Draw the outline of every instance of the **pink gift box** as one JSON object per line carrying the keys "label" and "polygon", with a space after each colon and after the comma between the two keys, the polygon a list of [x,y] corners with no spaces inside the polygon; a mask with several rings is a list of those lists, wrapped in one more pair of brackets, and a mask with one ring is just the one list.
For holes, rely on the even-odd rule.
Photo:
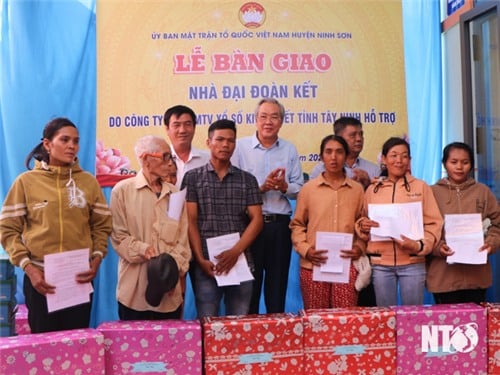
{"label": "pink gift box", "polygon": [[340,375],[363,374],[371,374],[384,375],[396,373],[396,321],[394,312],[390,308],[354,307],[352,308],[313,309],[301,311],[304,325],[304,374],[335,374]]}
{"label": "pink gift box", "polygon": [[28,321],[28,312],[27,308],[25,304],[18,304],[17,307],[15,315],[15,330],[17,335],[29,334],[31,331]]}
{"label": "pink gift box", "polygon": [[465,374],[470,375],[487,373],[487,328],[486,309],[473,303],[461,304],[411,306],[402,306],[394,307],[397,321],[397,373],[406,375]]}
{"label": "pink gift box", "polygon": [[202,371],[202,348],[201,327],[199,321],[167,320],[159,321],[126,321],[106,322],[96,327],[104,336],[104,340],[106,364],[106,375],[139,373],[143,375],[151,374],[186,375],[200,375]]}
{"label": "pink gift box", "polygon": [[287,313],[239,316],[209,317],[202,320],[203,325],[204,343],[205,375],[242,374],[276,375],[280,373],[293,375],[298,374],[303,374],[303,328],[302,319],[295,314]]}
{"label": "pink gift box", "polygon": [[485,306],[487,310],[488,322],[488,374],[500,374],[500,303],[486,303]]}
{"label": "pink gift box", "polygon": [[103,336],[95,329],[80,329],[63,331],[16,336],[0,338],[0,374],[16,375],[47,374],[58,374],[105,375]]}

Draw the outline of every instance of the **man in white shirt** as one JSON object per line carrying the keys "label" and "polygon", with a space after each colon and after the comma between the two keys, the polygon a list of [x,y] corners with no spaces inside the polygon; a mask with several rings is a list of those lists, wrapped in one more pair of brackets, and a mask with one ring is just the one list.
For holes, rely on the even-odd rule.
{"label": "man in white shirt", "polygon": [[[380,175],[380,167],[369,161],[360,157],[359,156],[363,148],[364,142],[364,136],[361,122],[357,118],[351,117],[341,117],[334,122],[334,134],[340,136],[345,139],[348,145],[349,152],[344,165],[347,177],[359,182],[366,188],[370,184],[372,179]],[[321,161],[313,169],[310,175],[311,179],[316,177],[325,170],[324,165]]]}
{"label": "man in white shirt", "polygon": [[176,105],[166,110],[163,120],[166,127],[166,130],[170,143],[172,158],[175,162],[177,167],[177,179],[176,186],[180,188],[184,174],[189,170],[205,165],[209,160],[209,155],[207,151],[200,150],[192,147],[192,141],[195,133],[196,123],[196,115],[192,109],[183,105]]}

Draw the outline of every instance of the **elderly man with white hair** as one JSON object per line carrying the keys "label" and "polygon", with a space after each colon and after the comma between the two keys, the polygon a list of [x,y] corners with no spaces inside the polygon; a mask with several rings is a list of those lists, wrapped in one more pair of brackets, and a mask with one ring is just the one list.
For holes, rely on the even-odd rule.
{"label": "elderly man with white hair", "polygon": [[[110,206],[113,220],[113,230],[111,236],[112,245],[120,257],[118,269],[117,297],[118,303],[118,313],[121,320],[143,320],[180,319],[182,314],[183,296],[181,282],[188,270],[191,253],[188,240],[188,223],[185,208],[183,208],[180,217],[170,217],[168,214],[173,195],[178,189],[173,185],[164,181],[163,177],[167,174],[171,153],[170,147],[162,137],[147,135],[137,141],[134,150],[141,167],[136,176],[119,182],[112,190]],[[148,262],[162,253],[168,253],[175,259],[179,272],[179,280],[172,290],[164,294],[157,306],[151,305],[146,298],[146,291],[148,284]]]}

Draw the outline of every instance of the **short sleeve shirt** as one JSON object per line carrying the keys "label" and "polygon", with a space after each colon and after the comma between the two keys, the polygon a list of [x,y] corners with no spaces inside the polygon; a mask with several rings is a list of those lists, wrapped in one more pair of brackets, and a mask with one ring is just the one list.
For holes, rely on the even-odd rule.
{"label": "short sleeve shirt", "polygon": [[198,206],[198,226],[202,242],[204,257],[209,258],[205,239],[237,232],[241,235],[247,227],[249,220],[246,207],[254,205],[262,205],[262,199],[256,178],[251,174],[231,165],[226,175],[221,181],[210,163],[187,172],[184,177],[182,188],[187,188],[186,201],[191,202],[196,202]]}

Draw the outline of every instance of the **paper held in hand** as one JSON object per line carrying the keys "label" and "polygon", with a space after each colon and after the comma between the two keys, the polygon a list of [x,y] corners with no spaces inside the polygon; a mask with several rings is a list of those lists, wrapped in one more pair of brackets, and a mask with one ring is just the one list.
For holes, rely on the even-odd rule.
{"label": "paper held in hand", "polygon": [[342,250],[348,250],[352,249],[353,235],[348,233],[330,232],[317,232],[315,248],[318,250],[328,250],[327,254],[328,258],[326,263],[320,266],[313,266],[313,280],[316,281],[340,283],[348,283],[349,281],[351,258],[342,258],[340,255]]}
{"label": "paper held in hand", "polygon": [[[242,282],[252,280],[254,279],[249,267],[244,253],[241,253],[236,263],[228,273],[224,275],[216,275],[215,278],[218,286],[238,285]],[[215,257],[222,252],[231,249],[240,239],[239,233],[233,233],[225,235],[209,238],[207,240],[207,245],[210,261],[215,264],[217,264],[217,260]]]}
{"label": "paper held in hand", "polygon": [[78,283],[75,275],[90,270],[89,259],[89,248],[85,249],[81,249],[51,254],[44,256],[44,269],[45,279],[47,283],[55,286],[55,294],[46,294],[47,300],[48,312],[60,310],[69,307],[90,302],[90,295],[93,291],[92,283]]}
{"label": "paper held in hand", "polygon": [[414,240],[419,240],[424,238],[423,220],[422,206],[421,202],[413,202],[409,203],[373,204],[368,204],[368,215],[370,219],[379,223],[379,227],[372,227],[370,232],[372,241],[386,241],[392,238],[400,240],[402,235]]}
{"label": "paper held in hand", "polygon": [[168,209],[167,216],[177,221],[179,221],[181,217],[182,211],[184,207],[185,199],[187,191],[187,189],[183,189],[183,190],[173,193],[170,196],[169,204]]}
{"label": "paper held in hand", "polygon": [[487,251],[478,251],[484,245],[484,239],[482,223],[480,214],[450,214],[445,216],[444,222],[446,243],[450,249],[454,251],[453,255],[447,257],[447,263],[480,264],[486,264],[487,260]]}

